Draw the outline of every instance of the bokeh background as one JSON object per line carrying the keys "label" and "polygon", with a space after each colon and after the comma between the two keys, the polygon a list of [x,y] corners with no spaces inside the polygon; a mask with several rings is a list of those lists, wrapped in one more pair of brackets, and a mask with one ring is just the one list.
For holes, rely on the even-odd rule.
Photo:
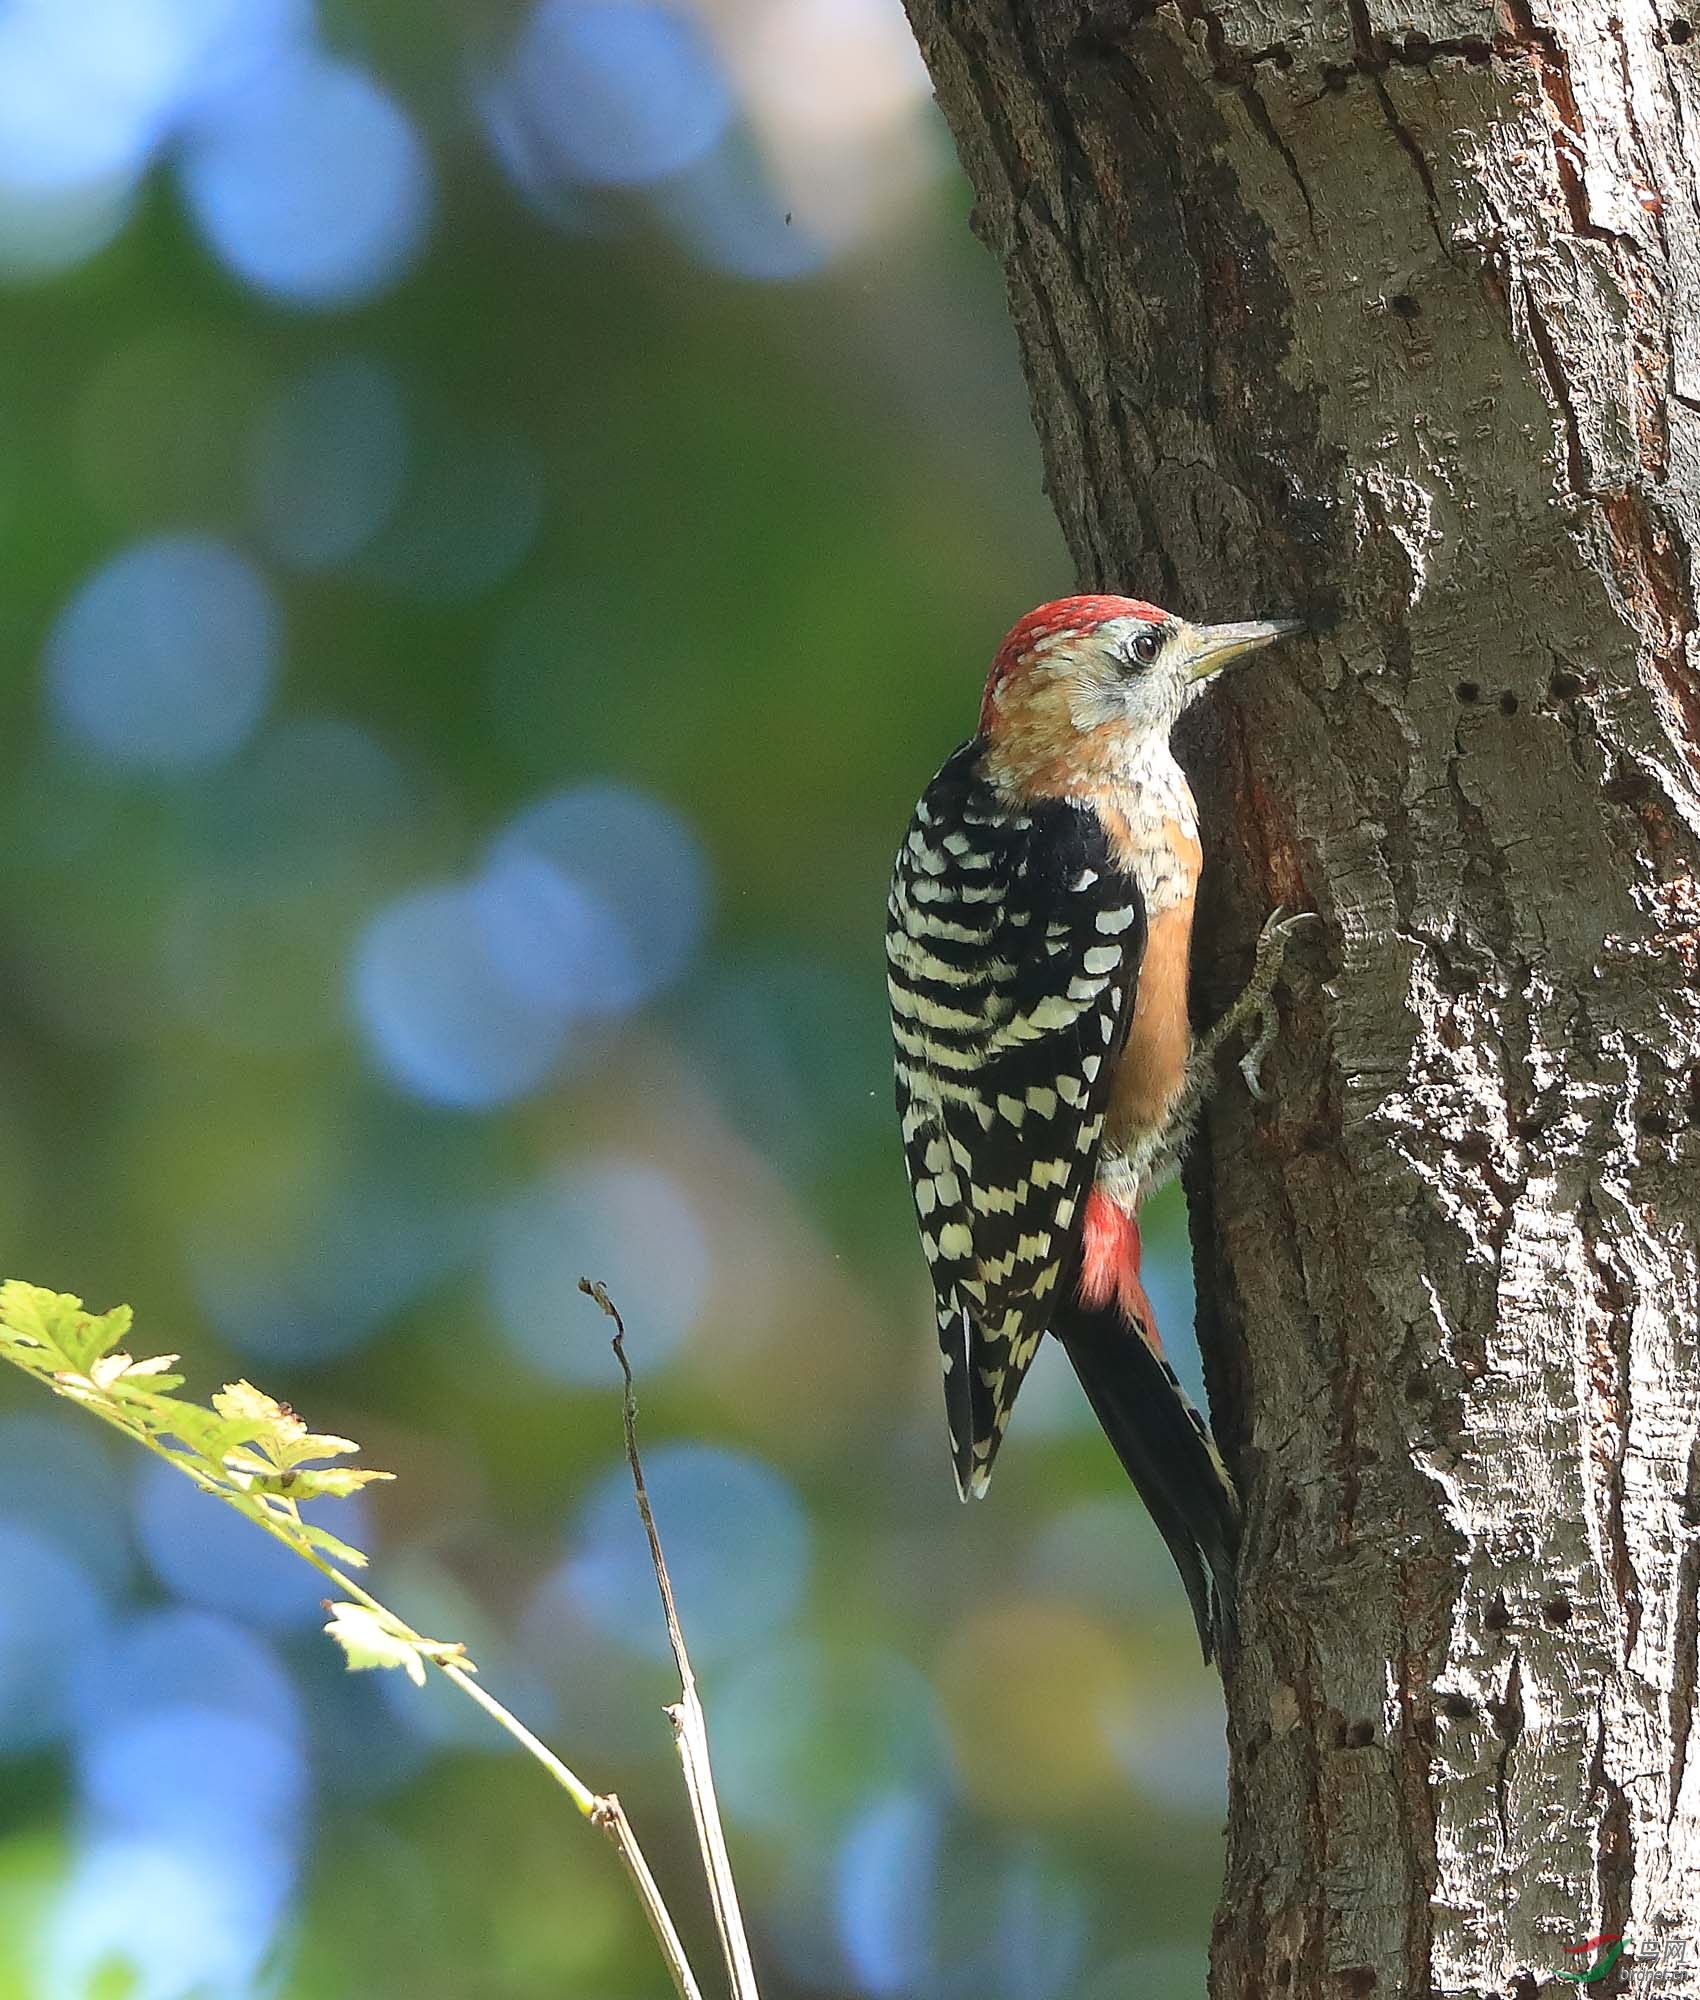
{"label": "bokeh background", "polygon": [[[1198,1994],[1223,1816],[1218,1693],[1197,1658],[1179,1585],[1054,1353],[1024,1393],[990,1501],[965,1511],[953,1497],[922,1271],[891,1125],[880,938],[887,865],[916,791],[971,724],[982,663],[1018,612],[1067,588],[1000,292],[895,0],[0,0],[0,1233],[7,1273],[137,1308],[144,1350],[181,1349],[202,1392],[245,1373],[401,1475],[347,1516],[380,1591],[425,1631],[469,1640],[491,1686],[633,1811],[712,1991],[719,1982],[667,1728],[663,1634],[623,1468],[609,1331],[575,1280],[604,1277],[629,1319],[652,1482],[708,1700],[729,1824],[768,1993],[1033,2000]],[[602,2000],[667,1990],[612,1856],[529,1764],[450,1691],[341,1671],[309,1572],[19,1379],[0,1383],[0,2000]],[[1182,1343],[1190,1309],[1178,1206],[1148,1231],[1158,1305]]]}

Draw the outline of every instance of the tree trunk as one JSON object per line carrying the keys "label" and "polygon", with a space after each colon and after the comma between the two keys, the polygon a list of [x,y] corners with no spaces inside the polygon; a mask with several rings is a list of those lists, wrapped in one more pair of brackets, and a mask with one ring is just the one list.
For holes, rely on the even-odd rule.
{"label": "tree trunk", "polygon": [[1216,1996],[1505,1995],[1528,2000],[1597,1932],[1625,1934],[1622,1964],[1592,1991],[1700,1995],[1700,1744],[1691,1758],[1700,1570],[1700,889],[1700,659],[1691,553],[1700,542],[1700,44],[1684,18],[1586,0],[1225,0],[1223,5],[909,0],[913,22],[977,194],[976,228],[1004,263],[1054,500],[1085,586],[1123,588],[1212,620],[1297,608],[1315,632],[1220,692],[1190,747],[1210,852],[1200,945],[1200,1013],[1220,1006],[1271,903],[1323,913],[1300,947],[1261,1109],[1228,1073],[1190,1171],[1200,1301],[1217,1417],[1249,1501],[1239,1652],[1226,1669],[1232,1760],[1228,1883],[1212,1953]]}

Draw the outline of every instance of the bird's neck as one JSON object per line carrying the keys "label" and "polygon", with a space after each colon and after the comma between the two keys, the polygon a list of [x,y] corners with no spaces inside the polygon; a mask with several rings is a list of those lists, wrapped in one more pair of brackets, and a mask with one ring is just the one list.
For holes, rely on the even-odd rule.
{"label": "bird's neck", "polygon": [[1188,839],[1196,839],[1197,823],[1196,803],[1189,783],[1166,739],[1147,735],[1134,740],[1124,739],[1119,755],[1112,760],[1098,791],[1104,802],[1136,821],[1154,824],[1174,822]]}
{"label": "bird's neck", "polygon": [[1103,822],[1118,863],[1137,881],[1150,916],[1192,895],[1199,867],[1196,805],[1189,783],[1165,739],[1149,734],[1133,737],[1124,729],[1107,728],[1090,733],[1072,732],[1071,740],[1051,745],[1029,732],[1013,743],[991,740],[983,760],[988,778],[1011,803],[1029,806],[1049,798],[1065,799],[1094,810]]}
{"label": "bird's neck", "polygon": [[1173,766],[1173,784],[1092,800],[1106,829],[1113,855],[1138,886],[1149,924],[1178,905],[1187,926],[1177,939],[1183,955],[1190,930],[1190,913],[1203,858],[1196,830],[1196,811],[1190,787],[1178,766]]}

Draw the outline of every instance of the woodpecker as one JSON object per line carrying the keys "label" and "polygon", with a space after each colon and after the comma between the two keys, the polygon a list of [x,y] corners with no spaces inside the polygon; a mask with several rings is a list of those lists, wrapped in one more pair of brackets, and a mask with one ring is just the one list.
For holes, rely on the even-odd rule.
{"label": "woodpecker", "polygon": [[1264,1025],[1241,1066],[1251,1089],[1274,1025],[1271,998],[1294,919],[1277,910],[1262,929],[1251,982],[1216,1028],[1195,1042],[1188,1017],[1188,963],[1201,854],[1194,797],[1169,745],[1176,719],[1226,665],[1303,627],[1286,619],[1199,626],[1130,597],[1079,596],[1044,605],[1015,624],[996,654],[985,684],[977,734],[947,760],[918,803],[895,865],[885,934],[899,1120],[921,1239],[934,1288],[954,1470],[962,1498],[983,1496],[1019,1385],[1046,1331],[1060,1339],[1100,1422],[1180,1569],[1207,1661],[1227,1630],[1238,1529],[1238,1497],[1206,1426],[1166,1361],[1140,1275],[1139,1205],[1177,1167],[1224,1038],[1259,1013]]}

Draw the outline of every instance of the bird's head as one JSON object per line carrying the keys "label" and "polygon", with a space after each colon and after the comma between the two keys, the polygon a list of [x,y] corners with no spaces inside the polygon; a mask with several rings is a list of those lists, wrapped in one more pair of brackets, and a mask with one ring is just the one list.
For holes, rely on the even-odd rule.
{"label": "bird's head", "polygon": [[[1199,626],[1140,600],[1113,596],[1079,596],[1046,604],[1018,621],[999,647],[986,682],[979,727],[991,758],[1022,790],[1072,790],[1080,780],[1112,780],[1136,767],[1149,752],[1163,749],[1181,712],[1230,663],[1304,627],[1290,618]],[[1051,773],[1066,774],[1077,783],[1047,782]]]}

